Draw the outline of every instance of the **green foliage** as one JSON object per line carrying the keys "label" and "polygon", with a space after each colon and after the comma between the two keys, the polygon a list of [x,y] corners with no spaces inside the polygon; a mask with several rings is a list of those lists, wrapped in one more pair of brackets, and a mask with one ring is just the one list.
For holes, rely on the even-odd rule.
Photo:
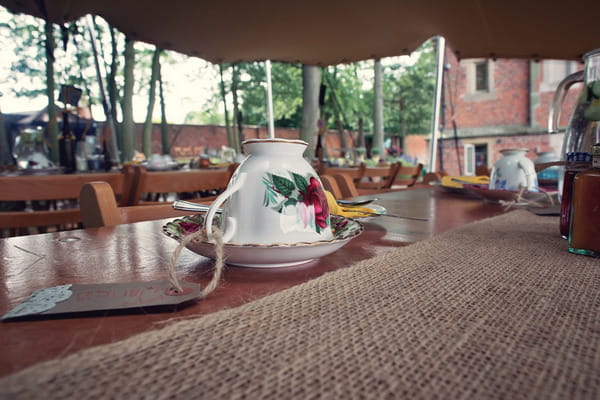
{"label": "green foliage", "polygon": [[384,90],[385,101],[384,114],[385,128],[387,132],[396,132],[403,135],[410,134],[424,134],[429,133],[430,129],[433,101],[435,82],[435,53],[432,41],[428,41],[417,51],[420,55],[416,63],[410,66],[404,66],[397,64],[386,67]]}
{"label": "green foliage", "polygon": [[[271,70],[274,120],[276,126],[288,126],[296,127],[301,125],[302,89],[302,80],[301,69],[299,65],[273,62]],[[263,62],[237,64],[241,78],[239,84],[238,94],[240,101],[244,125],[267,125],[267,107],[266,74]]]}

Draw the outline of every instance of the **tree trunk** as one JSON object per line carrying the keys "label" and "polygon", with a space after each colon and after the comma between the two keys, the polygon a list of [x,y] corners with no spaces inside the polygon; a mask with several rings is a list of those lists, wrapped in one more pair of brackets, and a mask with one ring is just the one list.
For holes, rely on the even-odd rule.
{"label": "tree trunk", "polygon": [[[117,123],[115,117],[116,113],[115,110],[116,106],[109,106],[109,99],[105,90],[103,82],[103,78],[100,66],[100,61],[98,51],[96,44],[96,34],[98,30],[93,17],[88,17],[87,27],[93,56],[95,70],[96,70],[97,79],[103,110],[105,114],[106,123],[101,134],[101,139],[105,160],[105,166],[106,170],[110,170],[111,166],[119,164],[119,152]],[[110,88],[110,74],[107,78]],[[117,57],[114,53],[112,57]],[[112,80],[114,83],[114,75]],[[112,49],[115,51],[116,47]],[[92,29],[93,25],[94,31]]]}
{"label": "tree trunk", "polygon": [[348,142],[346,139],[345,132],[341,118],[337,114],[336,117],[336,125],[340,139],[340,143],[342,147],[341,156],[345,158],[348,151],[349,152],[353,152],[351,151],[353,150],[348,147]]}
{"label": "tree trunk", "polygon": [[8,136],[6,130],[4,116],[0,110],[0,165],[13,165],[13,160],[9,151],[10,147],[9,145]]}
{"label": "tree trunk", "polygon": [[135,127],[133,117],[133,99],[134,75],[135,58],[134,41],[129,38],[126,38],[126,42],[124,56],[124,88],[122,104],[123,115],[122,130],[122,161],[128,161],[133,159],[135,147]]}
{"label": "tree trunk", "polygon": [[382,156],[384,155],[384,123],[383,119],[384,113],[383,95],[382,72],[381,60],[377,59],[374,63],[374,135],[373,148],[379,148]]}
{"label": "tree trunk", "polygon": [[158,72],[160,65],[161,48],[156,47],[153,55],[151,69],[151,73],[148,97],[148,104],[145,122],[143,128],[143,141],[142,150],[146,157],[149,157],[152,153],[152,119],[154,107],[155,106],[156,84],[158,77]]}
{"label": "tree trunk", "polygon": [[168,127],[166,112],[166,103],[164,93],[163,81],[162,76],[160,63],[159,62],[158,75],[159,91],[161,114],[161,136],[162,150],[162,154],[170,154],[169,132]]}
{"label": "tree trunk", "polygon": [[321,68],[316,66],[302,65],[303,86],[302,123],[300,131],[300,139],[309,143],[305,151],[304,156],[312,159],[315,154],[315,148],[317,140],[318,128],[317,124],[319,117],[319,94],[321,78]]}
{"label": "tree trunk", "polygon": [[364,131],[364,123],[363,118],[359,118],[358,125],[358,147],[365,148],[366,146],[365,136]]}
{"label": "tree trunk", "polygon": [[235,149],[236,153],[240,153],[241,145],[240,139],[240,135],[242,128],[240,125],[241,123],[238,95],[239,77],[239,70],[236,64],[232,64],[232,75],[231,90],[233,98],[233,122],[234,128],[231,135],[232,141],[229,146]]}
{"label": "tree trunk", "polygon": [[221,93],[224,109],[225,122],[227,138],[230,145],[234,140],[232,138],[229,119],[227,104],[225,87],[223,69],[223,64],[219,64],[220,81],[220,85]]}
{"label": "tree trunk", "polygon": [[109,72],[107,78],[107,82],[108,100],[110,105],[109,109],[112,117],[114,133],[117,143],[122,144],[122,135],[121,128],[117,121],[117,105],[120,104],[119,94],[117,89],[116,78],[119,65],[119,54],[118,45],[114,28],[110,28],[111,40],[111,62]]}
{"label": "tree trunk", "polygon": [[59,160],[58,135],[57,114],[55,99],[54,60],[54,52],[55,44],[53,36],[53,24],[47,21],[45,22],[45,40],[46,62],[46,83],[48,102],[47,112],[49,121],[47,129],[48,131],[48,138],[50,149],[50,157],[52,161],[58,164]]}

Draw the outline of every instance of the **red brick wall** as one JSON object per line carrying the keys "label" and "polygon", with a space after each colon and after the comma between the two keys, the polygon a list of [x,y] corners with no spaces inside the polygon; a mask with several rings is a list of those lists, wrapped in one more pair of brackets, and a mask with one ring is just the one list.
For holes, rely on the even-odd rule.
{"label": "red brick wall", "polygon": [[[445,71],[445,91],[447,104],[445,115],[448,127],[450,125],[453,109],[458,129],[497,126],[530,125],[530,118],[533,118],[533,126],[546,130],[549,110],[554,94],[554,89],[540,92],[540,85],[543,79],[543,70],[540,63],[540,72],[533,83],[533,95],[539,95],[539,103],[534,102],[534,115],[530,115],[530,63],[535,61],[515,59],[500,59],[493,61],[494,69],[494,86],[496,95],[493,99],[478,101],[468,100],[465,61],[459,62],[449,48],[446,52],[446,63],[450,65],[450,69]],[[574,87],[570,90],[562,108],[559,126],[566,126],[576,102],[580,86]]]}
{"label": "red brick wall", "polygon": [[459,63],[451,51],[447,51],[446,58],[451,67],[445,71],[446,120],[449,127],[453,112],[458,128],[472,128],[488,126],[519,125],[525,125],[529,123],[529,65],[527,60],[501,59],[493,62],[494,79],[493,98],[478,101],[469,99],[467,92],[467,78],[464,62]]}

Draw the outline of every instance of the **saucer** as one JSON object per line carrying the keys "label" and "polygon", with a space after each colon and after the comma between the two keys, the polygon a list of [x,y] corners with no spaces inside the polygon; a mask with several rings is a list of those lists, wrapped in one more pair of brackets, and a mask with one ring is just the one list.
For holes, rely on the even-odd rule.
{"label": "saucer", "polygon": [[[334,239],[329,241],[321,241],[308,243],[257,245],[252,244],[240,245],[229,243],[224,244],[225,263],[232,265],[256,268],[274,268],[291,266],[305,263],[332,253],[340,248],[363,232],[363,226],[360,222],[344,217],[332,215],[331,220],[332,229],[334,233]],[[203,227],[204,217],[203,213],[180,218],[170,222],[163,226],[163,233],[179,242],[187,234],[192,233]],[[203,239],[198,238],[187,245],[188,249],[200,255],[215,259],[215,245]]]}
{"label": "saucer", "polygon": [[[515,191],[501,190],[496,190],[475,186],[477,185],[465,185],[466,190],[489,202],[496,203],[500,203],[500,201],[511,201],[515,200],[519,192]],[[548,201],[548,195],[543,192],[534,192],[526,191],[521,195],[524,200],[536,202],[544,201]],[[523,204],[527,204],[525,201]]]}

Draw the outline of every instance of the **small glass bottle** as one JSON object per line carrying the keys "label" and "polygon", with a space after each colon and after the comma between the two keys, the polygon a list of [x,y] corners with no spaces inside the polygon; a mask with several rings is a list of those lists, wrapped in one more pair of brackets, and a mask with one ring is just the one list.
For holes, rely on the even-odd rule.
{"label": "small glass bottle", "polygon": [[60,164],[64,169],[64,173],[72,173],[76,172],[77,168],[76,160],[77,142],[70,129],[67,112],[63,112],[62,119],[63,117],[62,126],[62,133],[59,139],[59,158]]}
{"label": "small glass bottle", "polygon": [[573,253],[597,257],[600,257],[600,142],[592,147],[592,168],[578,173],[575,177],[573,182],[572,203],[571,226],[569,237],[569,251]]}
{"label": "small glass bottle", "polygon": [[563,180],[562,197],[561,201],[560,220],[559,227],[561,236],[566,239],[568,239],[570,227],[571,214],[572,198],[573,180],[577,173],[589,169],[591,165],[591,154],[584,152],[572,152],[567,155],[567,162]]}

